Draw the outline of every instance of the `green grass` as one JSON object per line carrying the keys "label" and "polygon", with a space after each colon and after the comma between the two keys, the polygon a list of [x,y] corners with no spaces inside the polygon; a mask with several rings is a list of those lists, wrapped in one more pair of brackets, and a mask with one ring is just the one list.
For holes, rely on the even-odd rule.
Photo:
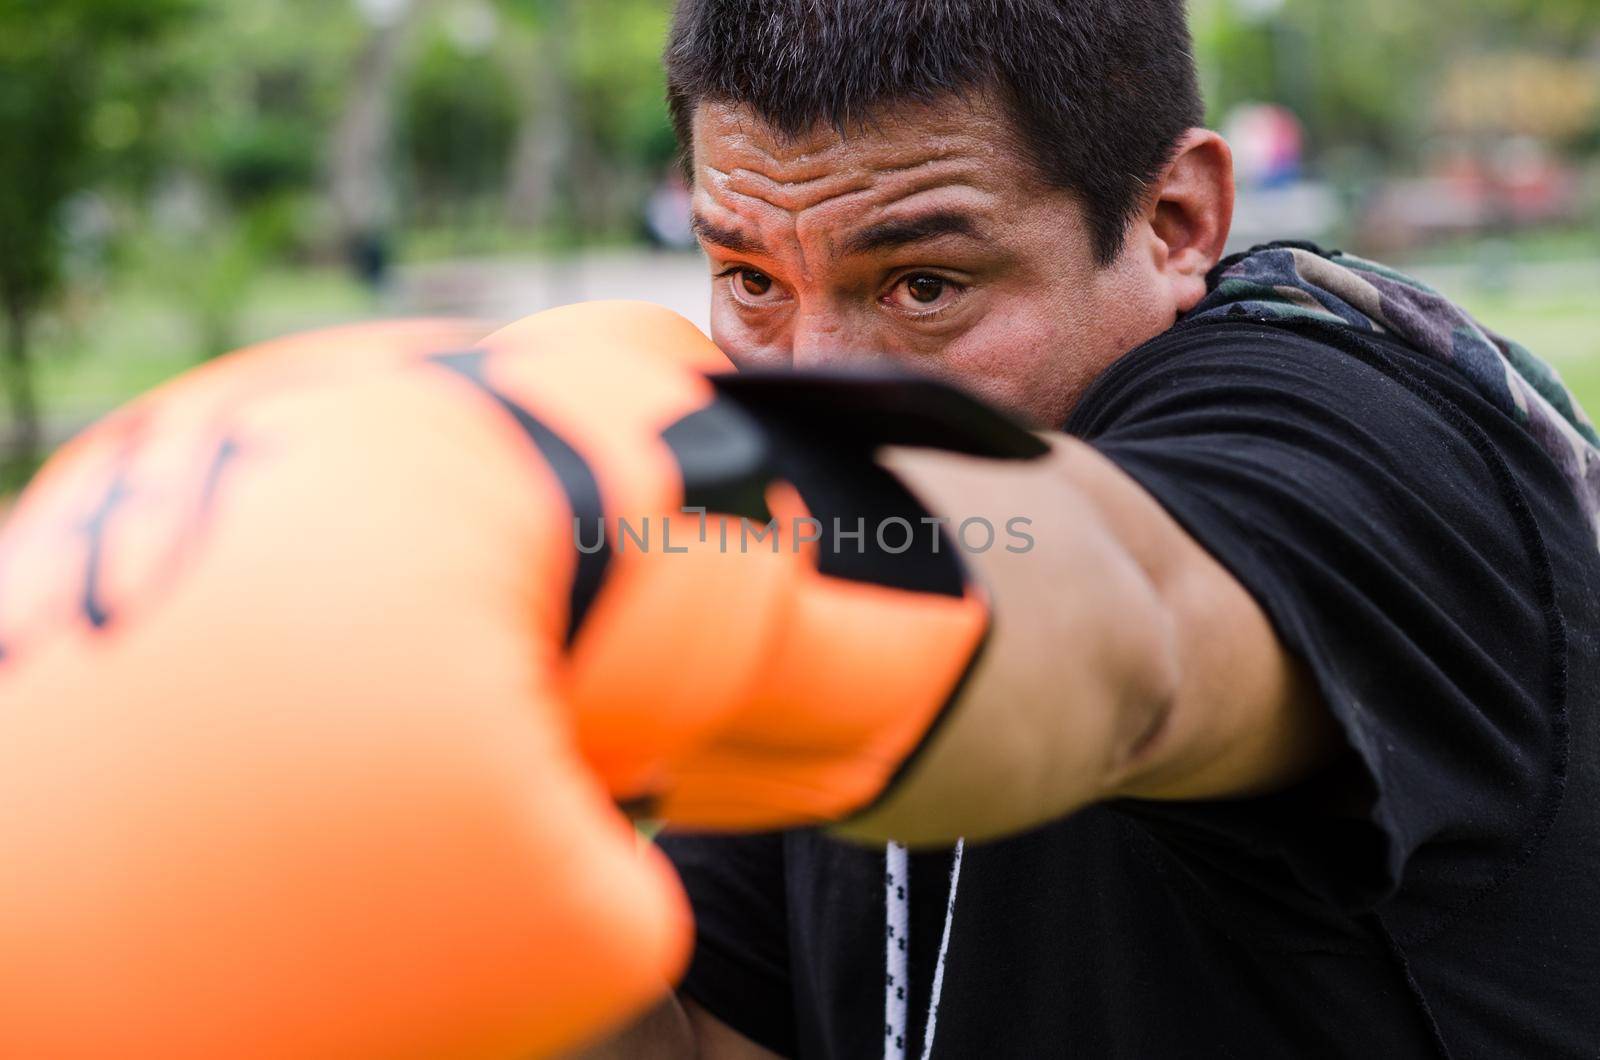
{"label": "green grass", "polygon": [[1552,227],[1521,231],[1489,243],[1482,235],[1468,234],[1445,239],[1417,248],[1406,255],[1411,265],[1478,264],[1488,255],[1501,257],[1521,263],[1562,262],[1592,257],[1600,251],[1600,216],[1590,216],[1585,219]]}
{"label": "green grass", "polygon": [[[124,282],[98,296],[80,297],[44,322],[36,348],[41,404],[51,422],[72,422],[92,417],[202,361],[208,352],[203,323],[194,312],[185,311],[182,293],[162,289],[149,277]],[[373,316],[379,311],[370,296],[340,270],[309,268],[264,273],[251,287],[237,315],[233,337],[237,346],[291,332]]]}

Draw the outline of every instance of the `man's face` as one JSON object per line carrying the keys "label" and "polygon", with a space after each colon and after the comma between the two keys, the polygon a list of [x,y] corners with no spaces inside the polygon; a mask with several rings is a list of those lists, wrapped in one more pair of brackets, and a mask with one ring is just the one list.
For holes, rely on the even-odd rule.
{"label": "man's face", "polygon": [[846,138],[827,128],[787,141],[742,107],[706,102],[697,108],[693,126],[695,226],[713,271],[712,337],[739,366],[839,366],[880,358],[945,377],[1043,427],[1058,427],[1090,381],[1118,356],[1171,325],[1176,314],[1161,292],[1136,229],[1116,261],[1100,267],[1080,205],[1070,193],[1048,186],[1011,143],[1009,125],[992,105],[952,102],[893,110]]}

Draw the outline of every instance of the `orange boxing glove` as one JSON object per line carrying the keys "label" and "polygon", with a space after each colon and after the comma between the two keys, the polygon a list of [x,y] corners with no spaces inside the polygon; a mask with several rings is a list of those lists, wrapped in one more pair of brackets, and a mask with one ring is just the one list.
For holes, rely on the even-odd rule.
{"label": "orange boxing glove", "polygon": [[[369,325],[272,343],[213,363],[121,410],[61,451],[28,490],[0,537],[0,857],[12,870],[0,879],[0,1057],[520,1058],[576,1046],[635,1015],[682,969],[691,931],[685,900],[663,858],[637,847],[616,800],[649,799],[686,824],[763,827],[836,818],[878,796],[932,726],[983,638],[987,608],[949,549],[723,548],[719,537],[736,519],[925,515],[869,457],[876,443],[939,441],[991,455],[1025,455],[1038,443],[981,407],[937,386],[727,375],[723,356],[682,318],[652,307],[606,303],[544,313],[487,338],[450,322]],[[821,405],[843,411],[823,443],[802,427]]]}
{"label": "orange boxing glove", "polygon": [[[689,539],[690,556],[629,554],[635,567],[666,584],[667,570],[695,586],[657,594],[619,592],[593,617],[575,646],[572,706],[590,758],[608,762],[612,736],[619,756],[646,755],[643,771],[616,775],[614,791],[642,800],[649,814],[689,828],[751,830],[838,821],[880,800],[928,738],[975,661],[989,627],[989,606],[948,536],[902,484],[873,460],[875,449],[888,444],[937,447],[987,457],[1028,458],[1047,451],[1041,440],[959,391],[918,377],[749,372],[713,375],[713,401],[662,432],[679,458],[686,508],[713,513],[671,540]],[[707,707],[706,691],[736,681],[741,691],[688,741],[684,709],[659,710],[666,686]],[[673,726],[679,739],[637,739],[655,723]],[[627,552],[633,538],[613,524],[616,552]],[[725,573],[721,582],[705,573],[716,563]]]}

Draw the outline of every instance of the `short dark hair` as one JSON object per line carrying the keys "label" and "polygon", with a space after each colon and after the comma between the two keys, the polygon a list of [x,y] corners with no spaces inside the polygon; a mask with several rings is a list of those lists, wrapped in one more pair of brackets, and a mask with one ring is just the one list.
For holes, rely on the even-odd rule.
{"label": "short dark hair", "polygon": [[826,121],[842,132],[860,128],[883,106],[994,91],[1009,115],[1016,141],[1050,184],[1072,190],[1084,204],[1101,264],[1114,260],[1146,187],[1161,174],[1184,131],[1204,121],[1183,0],[678,0],[665,56],[669,103],[681,150],[689,154],[694,110],[704,100],[745,105],[781,135],[797,136]]}

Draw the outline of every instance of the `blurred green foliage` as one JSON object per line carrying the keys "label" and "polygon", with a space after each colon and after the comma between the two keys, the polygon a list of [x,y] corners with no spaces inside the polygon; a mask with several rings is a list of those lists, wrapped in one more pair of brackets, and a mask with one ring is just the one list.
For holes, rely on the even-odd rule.
{"label": "blurred green foliage", "polygon": [[500,65],[463,51],[442,34],[435,34],[417,56],[404,89],[399,130],[416,210],[425,223],[451,220],[450,205],[473,202],[500,190],[517,132],[519,107],[510,78]]}
{"label": "blurred green foliage", "polygon": [[[1240,102],[1271,100],[1286,103],[1304,119],[1314,150],[1367,150],[1393,169],[1415,162],[1428,137],[1438,80],[1452,63],[1473,58],[1487,67],[1508,54],[1529,53],[1594,62],[1600,42],[1600,3],[1595,0],[1474,0],[1470,3],[1439,4],[1407,0],[1191,0],[1191,20],[1213,124]],[[1581,137],[1600,133],[1600,112],[1595,112]]]}
{"label": "blurred green foliage", "polygon": [[37,458],[41,442],[37,403],[32,384],[30,333],[34,318],[60,282],[65,249],[61,214],[71,198],[104,172],[97,165],[137,144],[139,111],[165,87],[150,47],[162,32],[194,10],[186,0],[6,0],[0,11],[0,224],[0,307],[5,321],[4,356],[7,405],[15,426],[1,474],[13,477]]}

